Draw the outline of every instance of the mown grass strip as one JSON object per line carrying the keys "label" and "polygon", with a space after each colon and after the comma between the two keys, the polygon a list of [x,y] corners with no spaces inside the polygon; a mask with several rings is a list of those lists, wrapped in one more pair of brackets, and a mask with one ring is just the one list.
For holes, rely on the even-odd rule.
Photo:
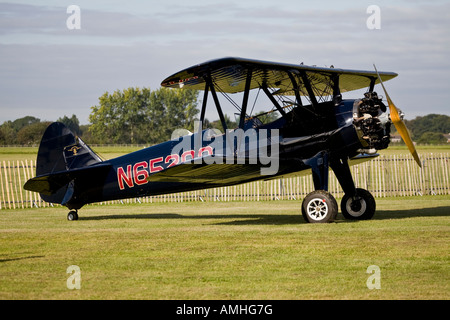
{"label": "mown grass strip", "polygon": [[[163,203],[134,205],[88,206],[80,211],[80,221],[66,221],[66,208],[25,209],[2,212],[0,216],[0,299],[448,299],[450,272],[449,265],[450,198],[443,196],[377,199],[378,210],[373,221],[348,222],[341,217],[333,224],[305,224],[300,213],[300,201],[283,201],[195,203]],[[378,265],[381,271],[381,289],[369,290],[366,284],[369,275],[365,272],[370,265]],[[67,289],[67,268],[72,265],[80,266],[81,273],[81,289]]]}

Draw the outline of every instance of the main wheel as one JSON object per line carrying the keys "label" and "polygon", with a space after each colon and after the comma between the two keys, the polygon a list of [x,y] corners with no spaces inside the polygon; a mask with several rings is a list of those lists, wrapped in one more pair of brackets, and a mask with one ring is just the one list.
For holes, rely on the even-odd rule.
{"label": "main wheel", "polygon": [[357,187],[355,196],[352,197],[345,194],[341,201],[341,210],[343,215],[346,219],[357,220],[368,220],[372,218],[375,212],[376,208],[376,203],[374,198],[371,193],[364,189],[358,188]]}
{"label": "main wheel", "polygon": [[77,212],[72,210],[72,211],[69,212],[67,216],[67,218],[69,221],[78,220],[78,216]]}
{"label": "main wheel", "polygon": [[338,211],[338,207],[337,203],[335,199],[329,192],[322,190],[317,190],[308,194],[304,199],[302,203],[302,215],[306,222],[313,223],[325,223],[334,221],[336,217]]}

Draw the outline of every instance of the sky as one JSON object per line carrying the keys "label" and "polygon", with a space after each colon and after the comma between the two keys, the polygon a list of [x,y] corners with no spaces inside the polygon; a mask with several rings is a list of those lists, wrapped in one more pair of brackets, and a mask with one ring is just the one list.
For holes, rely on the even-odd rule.
{"label": "sky", "polygon": [[[148,87],[154,90],[158,89],[162,80],[180,70],[209,60],[230,56],[289,63],[362,70],[373,70],[374,62],[379,71],[393,71],[400,75],[385,84],[392,100],[405,114],[406,120],[432,113],[450,115],[450,1],[386,1],[382,0],[338,1],[261,0],[215,1],[132,0],[128,1],[46,0],[0,1],[0,123],[26,116],[33,116],[45,121],[54,121],[61,117],[75,114],[82,124],[88,124],[92,106],[98,105],[98,98],[105,93],[132,87]],[[74,28],[74,11],[67,11],[72,4],[79,7],[79,28]],[[362,98],[362,92],[348,92],[343,98]],[[211,121],[218,117],[213,106],[206,115]],[[379,15],[367,10],[372,5],[379,7]],[[368,28],[368,22],[379,22],[378,28]],[[226,114],[235,111],[224,106]],[[375,90],[381,93],[382,89],[377,86]]]}

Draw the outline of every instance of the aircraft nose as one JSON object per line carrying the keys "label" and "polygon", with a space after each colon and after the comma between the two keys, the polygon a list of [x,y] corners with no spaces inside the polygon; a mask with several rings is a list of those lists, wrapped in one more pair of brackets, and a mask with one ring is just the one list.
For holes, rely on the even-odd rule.
{"label": "aircraft nose", "polygon": [[422,167],[421,162],[418,155],[413,142],[405,125],[403,121],[404,114],[397,108],[390,98],[384,85],[374,64],[375,70],[377,73],[379,80],[384,92],[389,105],[391,122],[393,123],[403,140],[407,146],[414,159],[419,166]]}
{"label": "aircraft nose", "polygon": [[379,150],[387,148],[390,141],[390,128],[391,122],[388,115],[386,106],[378,96],[376,92],[372,91],[364,93],[364,98],[357,100],[354,106],[354,113],[353,122],[358,132],[361,144],[365,153],[373,153]]}

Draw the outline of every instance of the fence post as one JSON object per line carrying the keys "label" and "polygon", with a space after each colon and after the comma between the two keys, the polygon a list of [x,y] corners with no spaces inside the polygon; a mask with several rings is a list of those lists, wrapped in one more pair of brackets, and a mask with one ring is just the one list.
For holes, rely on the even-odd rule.
{"label": "fence post", "polygon": [[450,194],[449,177],[448,169],[448,165],[449,161],[445,157],[443,154],[441,154],[442,158],[441,157],[442,165],[443,169],[444,167],[444,176],[445,180],[444,182],[447,190],[446,191],[447,194]]}
{"label": "fence post", "polygon": [[3,180],[1,168],[1,163],[0,165],[0,177],[1,193],[2,197],[0,199],[0,211],[2,208],[2,200],[3,202],[5,198],[4,195]]}
{"label": "fence post", "polygon": [[[5,182],[5,186],[7,195],[8,205],[9,209],[11,209],[10,195],[9,188],[8,175],[8,171],[6,165],[6,161],[3,161],[4,170]],[[6,204],[5,205],[6,207]]]}
{"label": "fence post", "polygon": [[[351,168],[355,186],[367,189],[376,197],[389,197],[410,196],[426,194],[437,194],[441,195],[450,194],[449,159],[449,153],[421,154],[422,168],[417,167],[411,158],[407,154],[381,156],[371,161],[358,164]],[[195,191],[146,197],[141,200],[145,203],[164,202],[207,201],[242,201],[299,200],[315,188],[310,174],[306,175],[302,174],[294,177],[271,179],[267,181],[255,181],[243,184]],[[50,204],[42,201],[38,193],[23,190],[23,183],[34,175],[34,161],[24,160],[3,161],[0,170],[0,209],[12,209],[23,208],[38,206],[49,206]],[[330,172],[329,187],[330,192],[338,198],[341,194],[342,190],[333,172]],[[126,203],[132,203],[135,199],[122,201]],[[118,202],[111,201],[103,204],[113,204]]]}

